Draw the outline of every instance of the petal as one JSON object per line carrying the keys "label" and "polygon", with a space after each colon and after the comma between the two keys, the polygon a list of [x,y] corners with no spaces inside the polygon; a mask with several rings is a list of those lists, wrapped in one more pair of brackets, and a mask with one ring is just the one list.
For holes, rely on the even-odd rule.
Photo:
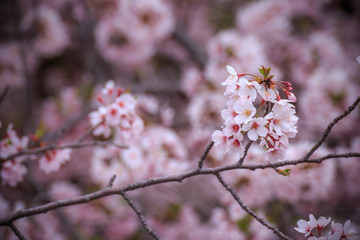
{"label": "petal", "polygon": [[257,134],[262,137],[265,137],[267,135],[268,131],[265,127],[261,126],[259,126],[257,130]]}
{"label": "petal", "polygon": [[226,67],[229,74],[232,75],[237,75],[237,73],[233,67],[228,65]]}
{"label": "petal", "polygon": [[255,130],[251,129],[248,133],[248,138],[253,141],[257,140],[258,136]]}

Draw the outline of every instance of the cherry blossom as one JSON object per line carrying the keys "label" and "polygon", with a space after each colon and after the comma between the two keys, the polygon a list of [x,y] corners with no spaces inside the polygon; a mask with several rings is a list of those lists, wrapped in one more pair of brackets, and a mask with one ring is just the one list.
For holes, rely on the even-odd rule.
{"label": "cherry blossom", "polygon": [[356,231],[351,229],[350,228],[351,221],[349,220],[347,220],[344,225],[344,226],[340,223],[334,223],[334,221],[332,222],[331,227],[331,235],[332,239],[340,240],[343,239],[350,240],[354,240],[359,239],[359,238]]}
{"label": "cherry blossom", "polygon": [[341,223],[335,223],[333,220],[331,226],[331,231],[327,233],[324,233],[324,228],[331,222],[331,217],[328,218],[322,217],[316,220],[314,216],[311,213],[309,216],[310,220],[308,221],[302,220],[302,219],[298,221],[298,227],[295,227],[295,230],[301,233],[305,233],[305,237],[311,236],[307,240],[343,240],[341,239],[352,240],[359,239],[355,231],[349,228],[351,223],[348,219],[343,226]]}
{"label": "cherry blossom", "polygon": [[45,152],[43,156],[40,158],[39,163],[39,168],[47,174],[54,172],[59,171],[61,165],[65,163],[70,160],[71,149],[64,149],[60,150],[53,150]]}
{"label": "cherry blossom", "polygon": [[269,122],[264,118],[258,117],[260,118],[255,118],[253,119],[249,122],[243,125],[242,129],[243,131],[247,131],[248,136],[250,140],[254,141],[258,139],[258,137],[264,137],[267,135],[268,131],[266,127],[264,126]]}
{"label": "cherry blossom", "polygon": [[23,31],[34,31],[34,29],[37,31],[35,36],[32,40],[33,42],[33,46],[31,50],[35,52],[35,54],[44,57],[50,57],[55,56],[62,52],[70,43],[68,31],[65,24],[62,20],[57,11],[53,8],[44,5],[40,5],[35,11],[27,11],[21,23],[21,27]]}
{"label": "cherry blossom", "polygon": [[309,221],[302,220],[302,219],[297,222],[298,227],[295,227],[295,230],[301,233],[304,233],[306,238],[308,236],[309,236],[314,228],[315,228],[317,224],[317,221],[312,213],[311,215],[310,213],[309,217]]}
{"label": "cherry blossom", "polygon": [[136,114],[136,104],[137,102],[133,95],[129,93],[123,93],[122,88],[115,88],[115,82],[111,80],[105,83],[105,87],[101,90],[101,94],[96,98],[101,105],[97,110],[90,113],[89,116],[91,125],[95,128],[93,132],[94,135],[102,135],[106,138],[110,137],[112,133],[116,133],[115,139],[122,141],[122,139],[128,139],[132,136],[136,136],[144,129],[144,124],[141,118]]}
{"label": "cherry blossom", "polygon": [[[12,187],[16,187],[17,183],[22,181],[23,177],[27,171],[27,168],[22,163],[27,156],[19,156],[6,161],[5,161],[2,166],[0,174],[2,179],[2,184],[7,184]],[[18,137],[16,132],[13,129],[13,125],[9,123],[7,130],[6,137],[0,141],[0,158],[6,158],[23,150],[27,148],[29,141],[29,136],[24,136],[21,138]]]}
{"label": "cherry blossom", "polygon": [[[221,111],[221,116],[224,120],[225,127],[223,127],[222,131],[216,130],[213,134],[212,138],[216,146],[222,147],[226,145],[226,152],[231,153],[236,153],[236,146],[239,147],[238,153],[242,154],[244,149],[241,142],[246,132],[250,141],[260,140],[260,145],[266,148],[264,156],[265,161],[273,162],[284,158],[289,143],[288,139],[295,137],[297,130],[296,125],[298,118],[295,114],[295,108],[292,104],[293,100],[281,99],[276,87],[279,86],[282,90],[287,92],[287,97],[292,89],[290,83],[282,81],[278,81],[272,80],[275,75],[269,75],[271,68],[266,68],[262,66],[259,70],[263,77],[259,77],[249,74],[238,74],[233,67],[228,65],[227,70],[230,75],[221,85],[226,86],[225,95],[229,97],[226,103],[227,108]],[[257,93],[261,96],[261,103],[257,110],[253,104],[256,103]],[[268,113],[261,109],[266,102],[272,107]],[[248,80],[242,76],[248,75],[255,78]],[[296,96],[291,96],[292,99]]]}
{"label": "cherry blossom", "polygon": [[234,119],[235,122],[239,124],[247,123],[252,119],[256,112],[256,108],[255,108],[250,100],[246,97],[239,97],[241,98],[237,100],[233,107],[234,110],[237,114]]}
{"label": "cherry blossom", "polygon": [[13,160],[7,161],[2,165],[1,173],[2,183],[14,187],[20,182],[23,180],[23,176],[27,173],[27,169],[22,163],[21,165],[21,161],[17,159]]}

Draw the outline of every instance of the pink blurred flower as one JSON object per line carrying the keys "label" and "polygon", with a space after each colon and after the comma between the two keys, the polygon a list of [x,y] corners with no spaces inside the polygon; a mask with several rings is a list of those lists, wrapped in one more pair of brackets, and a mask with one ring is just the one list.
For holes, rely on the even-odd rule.
{"label": "pink blurred flower", "polygon": [[[16,187],[17,183],[22,181],[24,176],[27,171],[27,169],[22,163],[27,156],[19,156],[9,160],[5,161],[2,166],[0,174],[2,179],[2,184],[7,184],[12,187]],[[9,124],[7,129],[7,133],[5,138],[0,141],[0,158],[6,158],[23,150],[27,148],[29,140],[28,136],[24,136],[21,138],[18,137],[16,133],[13,129],[13,125]]]}
{"label": "pink blurred flower", "polygon": [[42,57],[52,57],[60,54],[70,43],[67,29],[57,11],[54,10],[54,9],[44,5],[40,5],[39,7],[33,10],[29,10],[24,17],[22,21],[21,26],[23,30],[29,32],[35,30],[36,35],[32,40],[33,45],[31,49],[36,54]]}
{"label": "pink blurred flower", "polygon": [[63,149],[61,150],[54,150],[46,151],[40,159],[39,162],[39,168],[47,174],[58,171],[62,165],[70,160],[71,149]]}

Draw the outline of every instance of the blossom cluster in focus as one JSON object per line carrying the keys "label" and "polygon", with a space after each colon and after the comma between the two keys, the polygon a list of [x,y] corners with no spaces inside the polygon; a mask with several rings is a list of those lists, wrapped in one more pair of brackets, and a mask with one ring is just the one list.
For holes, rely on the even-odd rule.
{"label": "blossom cluster in focus", "polygon": [[[230,97],[226,103],[227,109],[222,110],[221,115],[225,122],[225,126],[221,131],[217,130],[213,133],[212,138],[216,146],[224,147],[229,154],[238,154],[241,158],[244,154],[244,149],[242,141],[246,133],[248,138],[251,142],[260,139],[260,145],[265,147],[266,151],[264,156],[266,160],[272,162],[284,158],[286,150],[289,145],[289,138],[295,137],[297,130],[296,124],[298,119],[294,107],[291,103],[296,101],[295,95],[291,92],[292,88],[289,82],[271,80],[275,75],[269,75],[271,68],[266,68],[262,67],[259,71],[264,76],[260,77],[254,76],[254,80],[249,80],[242,76],[251,74],[238,74],[232,66],[226,66],[230,76],[221,84],[226,86],[225,95]],[[288,99],[282,99],[276,87],[277,85],[286,95]],[[254,103],[256,103],[258,93],[261,98],[259,107],[255,108]],[[270,104],[272,110],[266,110]]]}
{"label": "blossom cluster in focus", "polygon": [[350,228],[351,221],[347,220],[343,226],[341,223],[336,223],[332,220],[330,231],[326,232],[325,233],[324,228],[330,223],[331,219],[330,216],[327,220],[324,216],[317,219],[311,214],[309,216],[309,221],[299,220],[297,224],[299,226],[294,229],[301,233],[305,234],[305,237],[309,237],[308,240],[354,240],[359,239],[355,231]]}

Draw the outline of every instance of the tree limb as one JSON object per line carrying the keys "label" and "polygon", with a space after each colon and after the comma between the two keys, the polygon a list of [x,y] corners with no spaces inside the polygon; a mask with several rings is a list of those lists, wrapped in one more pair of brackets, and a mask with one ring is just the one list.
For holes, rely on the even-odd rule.
{"label": "tree limb", "polygon": [[181,182],[185,179],[195,176],[215,174],[231,170],[240,169],[246,169],[251,170],[271,168],[291,165],[295,165],[303,163],[320,163],[328,159],[337,158],[341,158],[360,157],[360,153],[347,153],[345,154],[329,154],[319,158],[306,160],[303,159],[290,161],[284,161],[272,164],[246,165],[241,166],[236,163],[236,164],[229,165],[220,167],[200,169],[196,168],[186,172],[176,175],[154,178],[130,184],[122,188],[109,188],[107,187],[101,190],[88,194],[72,198],[52,202],[36,207],[20,210],[3,218],[0,219],[0,226],[6,225],[18,219],[47,212],[58,208],[80,204],[85,203],[108,196],[117,194],[118,196],[122,192],[130,191],[164,183],[175,182]]}
{"label": "tree limb", "polygon": [[326,139],[328,135],[331,131],[335,124],[348,115],[354,110],[359,103],[360,101],[360,97],[358,97],[352,105],[348,107],[348,109],[342,114],[333,119],[333,120],[327,127],[323,133],[321,137],[318,141],[309,151],[304,157],[306,159],[308,159],[322,144]]}
{"label": "tree limb", "polygon": [[259,222],[266,227],[271,230],[282,239],[289,240],[293,240],[287,236],[280,231],[280,230],[273,226],[264,219],[251,210],[240,198],[236,193],[224,180],[218,172],[217,174],[215,174],[219,181],[227,191],[229,191],[238,204],[241,206],[244,211],[245,211],[255,219]]}
{"label": "tree limb", "polygon": [[25,236],[23,235],[13,223],[8,223],[10,224],[7,224],[18,238],[21,240],[26,240]]}
{"label": "tree limb", "polygon": [[141,212],[134,203],[127,195],[125,192],[120,190],[119,193],[125,199],[128,204],[134,211],[137,215],[143,227],[148,234],[154,239],[158,240],[160,239],[159,237],[151,228],[147,223],[145,218]]}

